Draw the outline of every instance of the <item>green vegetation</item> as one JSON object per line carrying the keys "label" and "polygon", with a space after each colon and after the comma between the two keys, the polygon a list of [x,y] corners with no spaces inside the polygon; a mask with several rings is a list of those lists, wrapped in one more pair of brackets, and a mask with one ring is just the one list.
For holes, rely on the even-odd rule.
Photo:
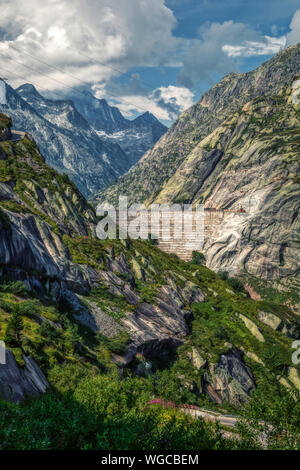
{"label": "green vegetation", "polygon": [[8,230],[10,229],[10,223],[8,215],[0,208],[0,223],[3,229],[7,231]]}
{"label": "green vegetation", "polygon": [[[195,251],[191,263],[185,263],[176,256],[163,253],[151,240],[103,241],[94,238],[86,220],[94,221],[94,213],[66,175],[59,175],[45,164],[34,142],[25,137],[20,143],[2,142],[0,146],[8,158],[0,161],[0,180],[11,184],[23,203],[12,200],[0,201],[0,227],[9,231],[10,223],[4,209],[15,213],[30,212],[49,223],[58,238],[57,251],[66,252],[64,269],[76,278],[76,268],[80,284],[82,272],[91,277],[90,282],[93,288],[78,297],[87,308],[94,307],[97,314],[107,322],[110,333],[94,332],[76,321],[70,305],[51,294],[51,284],[61,282],[40,272],[22,270],[15,266],[4,267],[0,287],[0,339],[5,341],[20,367],[25,367],[24,354],[35,360],[47,376],[50,386],[46,394],[18,405],[0,402],[0,449],[144,449],[149,450],[236,449],[259,448],[261,444],[261,431],[271,430],[265,445],[270,448],[299,448],[299,409],[295,385],[289,375],[293,338],[285,331],[277,331],[260,320],[260,313],[269,313],[298,324],[294,310],[299,302],[299,286],[284,286],[280,289],[250,278],[244,278],[263,296],[261,301],[251,299],[245,290],[242,280],[230,277],[225,273],[216,274],[205,267],[205,256]],[[154,398],[192,404],[214,410],[220,409],[203,390],[203,377],[219,360],[221,355],[235,348],[239,349],[247,366],[252,369],[257,389],[245,408],[224,402],[221,409],[241,416],[238,440],[223,438],[218,427],[175,410],[149,407],[146,402]],[[156,304],[158,295],[166,291],[166,285],[170,290],[170,303],[179,301],[182,315],[188,323],[189,333],[179,348],[167,343],[157,355],[145,352],[145,356],[137,355],[130,364],[121,368],[116,364],[125,363],[130,337],[124,325],[143,303]],[[180,139],[165,155],[162,179],[169,173],[168,165],[177,165],[184,157],[179,150],[182,143]],[[26,288],[22,282],[9,282],[10,270],[20,278],[37,280],[41,286],[38,295]],[[201,137],[201,130],[191,130],[183,148],[191,150]],[[257,109],[249,123],[250,132],[254,131],[260,121]],[[276,136],[266,135],[267,152],[276,144]],[[205,366],[196,367],[192,359],[194,350],[198,353]],[[297,152],[296,135],[289,134],[287,138]],[[236,164],[237,156],[229,152],[228,166]],[[146,373],[143,367],[149,358],[152,370]],[[129,286],[134,290],[132,304],[128,296]],[[137,187],[137,191],[147,195],[147,188]],[[228,126],[232,132],[234,125],[232,121]],[[149,323],[156,320],[149,314]],[[277,114],[278,122],[285,118]],[[255,106],[263,104],[261,99]]]}
{"label": "green vegetation", "polygon": [[199,265],[205,265],[206,260],[204,254],[196,251],[193,251],[192,254],[192,264]]}
{"label": "green vegetation", "polygon": [[13,312],[10,316],[6,329],[4,338],[5,344],[12,347],[16,347],[20,346],[21,342],[20,335],[24,327],[24,324],[21,315],[17,312]]}

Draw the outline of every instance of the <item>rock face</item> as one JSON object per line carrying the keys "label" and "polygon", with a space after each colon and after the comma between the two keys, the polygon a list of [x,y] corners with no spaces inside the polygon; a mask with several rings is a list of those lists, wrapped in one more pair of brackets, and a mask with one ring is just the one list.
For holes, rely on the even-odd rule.
{"label": "rock face", "polygon": [[100,138],[83,117],[79,113],[72,102],[67,100],[55,101],[47,100],[38,93],[32,85],[23,85],[18,92],[6,84],[6,104],[0,104],[0,110],[7,114],[13,119],[15,128],[22,131],[26,130],[34,137],[47,161],[51,166],[62,173],[68,174],[85,196],[102,187],[113,182],[122,174],[127,171],[130,167],[127,157],[118,144],[106,142]]}
{"label": "rock face", "polygon": [[[30,355],[43,358],[43,364],[51,363],[60,351],[56,347],[56,339],[52,340],[51,347],[41,344],[41,334],[68,338],[68,355],[65,360],[87,361],[101,367],[98,357],[100,349],[121,367],[125,367],[140,353],[146,360],[154,363],[164,357],[166,363],[176,350],[179,358],[177,364],[180,370],[181,353],[183,357],[183,376],[192,373],[183,379],[183,386],[193,387],[194,374],[201,378],[203,388],[214,400],[240,403],[246,399],[255,385],[250,369],[244,364],[242,354],[234,348],[242,344],[248,357],[263,366],[259,356],[261,344],[251,336],[261,328],[267,345],[275,339],[272,327],[259,319],[256,305],[248,298],[247,324],[233,313],[239,311],[236,302],[244,302],[244,297],[229,289],[229,284],[204,267],[185,263],[161,251],[150,243],[137,240],[100,240],[95,237],[96,213],[70,180],[49,167],[45,162],[32,138],[26,134],[21,140],[0,142],[0,149],[4,156],[1,161],[0,188],[0,306],[1,340],[12,312],[21,311],[26,320],[20,341],[26,367],[20,369],[9,352],[8,367],[0,370],[0,396],[12,400],[21,400],[28,394],[43,392],[47,384]],[[32,297],[28,300],[6,291],[2,280],[21,280],[28,288]],[[75,330],[72,342],[63,311],[68,313],[67,322],[82,323],[80,341]],[[276,335],[291,334],[293,327],[293,315]],[[217,331],[215,323],[224,325],[237,323],[233,334],[229,331]],[[292,369],[289,378],[283,379],[292,387],[297,385],[297,376]],[[279,350],[286,354],[289,339],[282,337],[278,344]],[[231,349],[215,362],[224,346]],[[59,308],[49,311],[47,306],[51,302]],[[224,297],[229,308],[219,308]],[[95,343],[95,352],[90,345],[91,337]],[[187,365],[187,356],[192,363]],[[39,356],[40,346],[43,356]]]}
{"label": "rock face", "polygon": [[[299,105],[295,99],[300,68],[300,45],[286,49],[254,71],[244,74],[230,74],[205,94],[198,104],[187,110],[151,150],[146,153],[139,163],[103,194],[100,199],[115,202],[119,194],[128,195],[130,201],[152,203],[202,203],[206,209],[216,212],[216,220],[210,224],[212,228],[207,232],[203,249],[207,265],[214,270],[225,270],[232,274],[242,271],[270,280],[299,275],[299,268],[299,171],[299,143],[297,139],[300,130]],[[137,183],[143,179],[143,186]]]}
{"label": "rock face", "polygon": [[153,147],[162,135],[167,131],[167,127],[160,123],[151,113],[147,112],[132,120],[125,119],[117,107],[110,106],[105,99],[98,99],[88,92],[86,92],[72,97],[76,107],[97,133],[99,137],[107,142],[116,143],[120,146],[125,153],[131,166],[135,164],[148,149]]}
{"label": "rock face", "polygon": [[213,400],[219,403],[226,401],[237,405],[249,399],[250,394],[256,387],[253,375],[250,368],[245,365],[242,358],[242,354],[237,350],[232,350],[227,353],[221,355],[218,363],[210,366],[209,370],[204,377],[205,383],[204,388]]}
{"label": "rock face", "polygon": [[[47,162],[54,168],[70,177],[85,196],[91,196],[94,192],[111,184],[131,167],[160,137],[167,129],[153,117],[155,123],[127,121],[116,108],[110,108],[106,102],[109,111],[101,113],[98,108],[98,127],[94,127],[93,119],[89,120],[85,113],[81,114],[75,106],[72,100],[49,100],[39,94],[32,84],[24,84],[14,91],[9,85],[5,84],[5,103],[2,99],[0,106],[0,110],[7,114],[13,119],[15,128],[29,132],[37,142]],[[107,135],[103,128],[109,119],[117,126],[110,130],[115,133]],[[117,112],[122,118],[117,125]],[[120,124],[124,121],[125,127]],[[83,108],[84,111],[91,108]]]}
{"label": "rock face", "polygon": [[44,393],[49,385],[43,373],[34,360],[24,355],[23,357],[25,364],[24,368],[19,367],[16,362],[13,353],[6,349],[6,364],[0,364],[0,399],[16,402],[23,401],[26,397],[39,395],[40,393]]}
{"label": "rock face", "polygon": [[[208,135],[215,129],[231,114],[239,110],[248,102],[258,97],[276,94],[286,85],[291,85],[295,76],[300,70],[300,51],[299,46],[293,46],[284,50],[252,72],[241,74],[232,73],[225,77],[222,81],[206,92],[198,103],[183,113],[169,130],[151,150],[146,153],[139,163],[126,175],[104,193],[99,199],[113,202],[118,200],[118,194],[127,195],[131,201],[136,202],[152,201],[167,181],[176,171],[180,165],[201,140]],[[143,180],[143,185],[137,187],[137,180]]]}

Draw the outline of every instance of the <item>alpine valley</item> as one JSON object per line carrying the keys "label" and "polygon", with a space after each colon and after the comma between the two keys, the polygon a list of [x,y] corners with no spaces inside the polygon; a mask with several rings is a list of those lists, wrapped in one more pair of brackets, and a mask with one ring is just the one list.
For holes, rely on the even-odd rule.
{"label": "alpine valley", "polygon": [[[300,44],[284,50],[253,72],[229,75],[205,94],[197,104],[183,113],[167,133],[154,117],[147,113],[128,123],[117,109],[87,94],[80,102],[46,100],[29,84],[15,90],[6,85],[7,104],[1,105],[0,128],[0,338],[5,344],[6,362],[0,365],[0,449],[168,450],[231,449],[300,449],[300,370],[297,347],[300,339],[299,304],[300,103],[300,49]],[[203,202],[208,212],[228,211],[205,242],[203,253],[194,252],[189,262],[162,250],[151,240],[101,240],[96,237],[97,219],[94,206],[86,200],[116,202],[120,194],[127,194],[132,202]],[[141,153],[160,137],[159,141],[116,183],[103,190],[138,160]],[[25,131],[17,139],[12,129]]]}
{"label": "alpine valley", "polygon": [[24,84],[15,90],[5,83],[5,94],[0,105],[0,110],[13,118],[15,129],[29,131],[38,144],[48,163],[57,170],[68,175],[75,183],[83,194],[87,197],[114,182],[132,166],[162,135],[168,129],[149,113],[146,113],[131,121],[125,119],[117,108],[112,107],[104,100],[99,100],[88,94],[78,93],[77,101],[67,100],[53,100],[45,98],[30,84]]}

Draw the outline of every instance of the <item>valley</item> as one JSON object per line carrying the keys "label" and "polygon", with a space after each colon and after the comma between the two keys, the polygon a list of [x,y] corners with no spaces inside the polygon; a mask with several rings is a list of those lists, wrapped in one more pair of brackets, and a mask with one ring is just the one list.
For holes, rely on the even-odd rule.
{"label": "valley", "polygon": [[[9,140],[12,121],[1,114],[0,245],[1,282],[0,287],[0,338],[7,346],[7,362],[0,366],[1,448],[53,449],[108,448],[157,448],[176,449],[178,445],[200,448],[240,449],[261,447],[260,433],[255,430],[263,418],[268,424],[271,416],[282,412],[283,402],[290,424],[282,430],[278,441],[278,427],[266,427],[265,447],[297,446],[297,408],[294,401],[299,393],[299,367],[291,362],[292,343],[299,337],[299,321],[293,309],[269,296],[259,302],[251,299],[240,281],[217,274],[201,264],[183,261],[174,255],[163,252],[149,241],[135,240],[100,240],[95,237],[96,216],[94,208],[87,202],[70,179],[48,166],[33,139],[27,133],[19,141]],[[213,423],[161,407],[145,410],[146,402],[158,398],[192,405],[239,416],[238,439],[218,430]],[[257,400],[267,406],[264,416],[256,407]],[[248,415],[253,417],[251,424],[254,433],[250,440]],[[293,432],[294,440],[288,443],[287,435]]]}

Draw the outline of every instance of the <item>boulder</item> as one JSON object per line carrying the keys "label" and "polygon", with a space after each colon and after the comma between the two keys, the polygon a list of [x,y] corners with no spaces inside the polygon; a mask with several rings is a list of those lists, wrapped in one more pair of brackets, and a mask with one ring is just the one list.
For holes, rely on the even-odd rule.
{"label": "boulder", "polygon": [[241,314],[240,313],[239,317],[243,322],[250,332],[261,342],[265,342],[265,340],[262,334],[259,329],[253,321]]}
{"label": "boulder", "polygon": [[19,367],[15,359],[13,354],[10,350],[6,349],[6,364],[0,364],[0,398],[4,400],[15,402],[19,402],[30,396],[35,396],[45,392],[49,384],[40,368],[32,358],[23,355],[23,359],[25,363],[24,368]]}
{"label": "boulder", "polygon": [[226,401],[238,406],[249,399],[250,394],[256,387],[254,378],[251,370],[243,361],[242,354],[238,349],[234,349],[226,353],[221,355],[217,364],[211,364],[208,372],[205,373],[204,378],[204,389],[214,401],[221,402]]}
{"label": "boulder", "polygon": [[277,316],[269,312],[259,311],[258,314],[258,318],[261,322],[265,324],[274,330],[278,330],[281,324],[282,324],[282,320]]}
{"label": "boulder", "polygon": [[187,354],[192,363],[194,367],[198,370],[204,369],[206,367],[207,363],[206,359],[203,358],[194,346],[192,349],[192,352],[188,352],[188,354]]}

